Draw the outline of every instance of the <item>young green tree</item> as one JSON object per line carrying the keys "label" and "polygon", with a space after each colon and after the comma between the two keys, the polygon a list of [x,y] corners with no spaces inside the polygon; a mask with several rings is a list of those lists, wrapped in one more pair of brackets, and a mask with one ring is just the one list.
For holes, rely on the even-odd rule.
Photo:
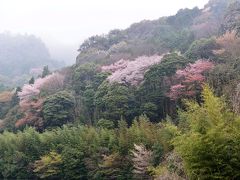
{"label": "young green tree", "polygon": [[34,165],[34,169],[33,171],[42,179],[49,179],[47,178],[53,179],[57,179],[61,177],[61,171],[62,159],[61,155],[53,151],[52,151],[48,154],[43,156],[42,155],[40,160],[35,161]]}
{"label": "young green tree", "polygon": [[43,78],[50,74],[51,73],[48,67],[49,66],[44,66],[43,69],[42,76],[41,77]]}
{"label": "young green tree", "polygon": [[33,76],[29,81],[29,84],[34,84],[35,80]]}
{"label": "young green tree", "polygon": [[200,105],[194,102],[187,102],[187,111],[179,113],[182,126],[182,134],[174,139],[175,150],[182,156],[187,172],[191,179],[239,179],[240,175],[239,171],[240,165],[240,158],[239,154],[240,148],[239,143],[240,145],[240,117],[230,112],[225,103],[219,98],[215,97],[211,89],[206,85],[203,91],[203,97],[204,103]]}

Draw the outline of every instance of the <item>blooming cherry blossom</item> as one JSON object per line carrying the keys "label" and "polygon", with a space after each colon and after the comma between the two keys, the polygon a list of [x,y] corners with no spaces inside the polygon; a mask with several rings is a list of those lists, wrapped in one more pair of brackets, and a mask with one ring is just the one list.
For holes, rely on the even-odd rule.
{"label": "blooming cherry blossom", "polygon": [[175,75],[176,82],[178,82],[178,84],[171,85],[170,92],[168,95],[170,98],[175,100],[176,99],[182,96],[185,96],[190,97],[196,95],[196,89],[197,87],[201,87],[201,84],[204,82],[205,78],[203,74],[204,72],[208,71],[214,67],[214,64],[211,62],[206,60],[202,60],[202,59],[197,61],[193,64],[189,64],[186,68],[181,70],[177,70],[176,74]]}
{"label": "blooming cherry blossom", "polygon": [[154,55],[156,56],[149,56],[151,57],[143,56],[137,58],[133,61],[127,60],[123,60],[123,59],[111,65],[102,67],[102,71],[106,72],[110,72],[113,74],[108,77],[108,81],[111,83],[116,82],[123,84],[126,84],[137,85],[141,83],[143,81],[145,72],[153,65],[161,62],[162,56]]}
{"label": "blooming cherry blossom", "polygon": [[17,92],[20,99],[20,106],[25,115],[24,117],[16,122],[15,126],[18,127],[28,124],[34,126],[38,128],[42,128],[43,124],[41,114],[42,106],[43,102],[43,98],[39,96],[41,91],[45,91],[48,93],[55,92],[62,89],[63,88],[64,82],[64,76],[59,73],[53,73],[53,74],[46,76],[47,77],[37,79],[34,84],[25,84],[23,87],[21,92]]}

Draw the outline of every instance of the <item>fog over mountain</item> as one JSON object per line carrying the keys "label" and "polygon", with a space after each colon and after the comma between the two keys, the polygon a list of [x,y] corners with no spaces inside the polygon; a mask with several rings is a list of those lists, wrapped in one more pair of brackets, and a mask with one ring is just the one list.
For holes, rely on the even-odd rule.
{"label": "fog over mountain", "polygon": [[157,19],[162,16],[172,15],[182,8],[191,8],[197,6],[201,8],[206,4],[207,0],[179,0],[181,1],[171,0],[166,1],[164,0],[140,0],[142,1],[133,0],[129,1],[123,0],[119,2],[108,0],[104,0],[100,1],[96,0],[83,1],[73,0],[64,1],[50,0],[38,0],[34,1],[30,0],[24,0],[20,1],[16,0],[1,0],[0,13],[0,32],[9,31],[13,33],[33,34],[41,38],[46,44],[53,59],[58,59],[63,60],[70,64],[74,63],[77,53],[77,49],[82,42],[88,37],[97,34],[105,34],[112,29],[120,28],[121,29],[127,28],[130,24],[146,19]]}

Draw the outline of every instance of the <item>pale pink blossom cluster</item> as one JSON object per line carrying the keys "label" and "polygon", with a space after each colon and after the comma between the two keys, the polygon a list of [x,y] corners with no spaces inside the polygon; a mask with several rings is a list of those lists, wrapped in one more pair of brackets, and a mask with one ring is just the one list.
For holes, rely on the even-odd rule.
{"label": "pale pink blossom cluster", "polygon": [[64,82],[64,77],[62,74],[58,73],[54,73],[50,75],[49,75],[44,78],[40,78],[36,80],[34,84],[25,84],[22,89],[22,91],[18,93],[18,95],[20,99],[20,106],[25,115],[23,118],[18,120],[15,124],[16,127],[20,127],[25,125],[27,124],[35,127],[39,129],[41,129],[43,125],[42,117],[41,115],[42,107],[44,100],[44,98],[39,96],[41,91],[46,91],[46,93],[52,93],[62,89],[63,88]]}
{"label": "pale pink blossom cluster", "polygon": [[64,81],[64,76],[58,73],[54,73],[50,75],[49,75],[44,78],[37,78],[34,84],[25,84],[22,89],[22,91],[18,93],[18,95],[20,99],[20,105],[29,101],[34,97],[36,97],[40,94],[41,90],[51,91],[52,90],[57,90],[63,87]]}
{"label": "pale pink blossom cluster", "polygon": [[211,69],[215,66],[214,65],[212,62],[205,60],[199,59],[201,60],[198,60],[193,64],[190,63],[185,69],[181,70],[177,70],[176,74],[178,78],[185,77],[186,81],[190,81],[189,80],[193,81],[194,78],[202,80],[204,78],[202,74],[204,72],[207,70]]}
{"label": "pale pink blossom cluster", "polygon": [[18,96],[20,99],[20,106],[22,101],[27,101],[31,99],[32,97],[36,96],[40,93],[40,89],[36,87],[38,86],[36,84],[40,81],[36,81],[35,84],[31,85],[30,84],[26,84],[22,87],[22,91],[20,92],[18,92]]}
{"label": "pale pink blossom cluster", "polygon": [[40,89],[41,91],[45,91],[49,94],[51,94],[63,89],[64,84],[65,76],[59,73],[56,73],[52,74],[44,78],[44,82],[41,86]]}
{"label": "pale pink blossom cluster", "polygon": [[108,81],[111,83],[115,82],[123,84],[126,84],[137,85],[143,81],[145,72],[153,65],[161,62],[161,60],[163,56],[153,55],[155,56],[146,57],[148,56],[142,56],[137,58],[133,61],[125,60],[121,60],[111,65],[102,67],[102,71],[107,72],[112,72],[112,74],[108,77]]}
{"label": "pale pink blossom cluster", "polygon": [[171,86],[170,91],[169,97],[172,99],[176,99],[181,96],[184,91],[185,93],[185,85],[179,84]]}
{"label": "pale pink blossom cluster", "polygon": [[118,61],[117,62],[107,66],[103,66],[101,67],[102,71],[106,72],[110,72],[113,73],[119,70],[121,70],[125,69],[128,65],[129,61],[130,62],[129,60],[124,60],[122,59]]}
{"label": "pale pink blossom cluster", "polygon": [[175,78],[178,83],[179,84],[172,85],[170,89],[170,93],[167,95],[172,99],[176,99],[182,97],[180,96],[185,96],[189,97],[190,96],[194,96],[196,93],[197,88],[200,88],[202,83],[204,82],[205,78],[203,74],[205,72],[211,70],[214,66],[215,65],[211,62],[206,60],[198,60],[193,64],[189,64],[185,69],[181,70],[177,70],[175,77]]}

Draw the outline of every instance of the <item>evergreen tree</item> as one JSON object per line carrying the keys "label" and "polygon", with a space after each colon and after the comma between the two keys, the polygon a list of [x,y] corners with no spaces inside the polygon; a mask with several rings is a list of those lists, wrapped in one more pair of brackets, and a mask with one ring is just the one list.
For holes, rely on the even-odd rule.
{"label": "evergreen tree", "polygon": [[33,76],[29,81],[29,84],[34,84],[35,82],[35,80]]}
{"label": "evergreen tree", "polygon": [[43,78],[50,74],[51,72],[49,70],[48,66],[44,66],[43,69],[42,76],[41,77]]}
{"label": "evergreen tree", "polygon": [[44,123],[45,127],[51,127],[60,126],[68,122],[73,122],[74,118],[74,97],[69,93],[65,91],[61,91],[57,93],[46,98],[43,105],[43,111]]}

